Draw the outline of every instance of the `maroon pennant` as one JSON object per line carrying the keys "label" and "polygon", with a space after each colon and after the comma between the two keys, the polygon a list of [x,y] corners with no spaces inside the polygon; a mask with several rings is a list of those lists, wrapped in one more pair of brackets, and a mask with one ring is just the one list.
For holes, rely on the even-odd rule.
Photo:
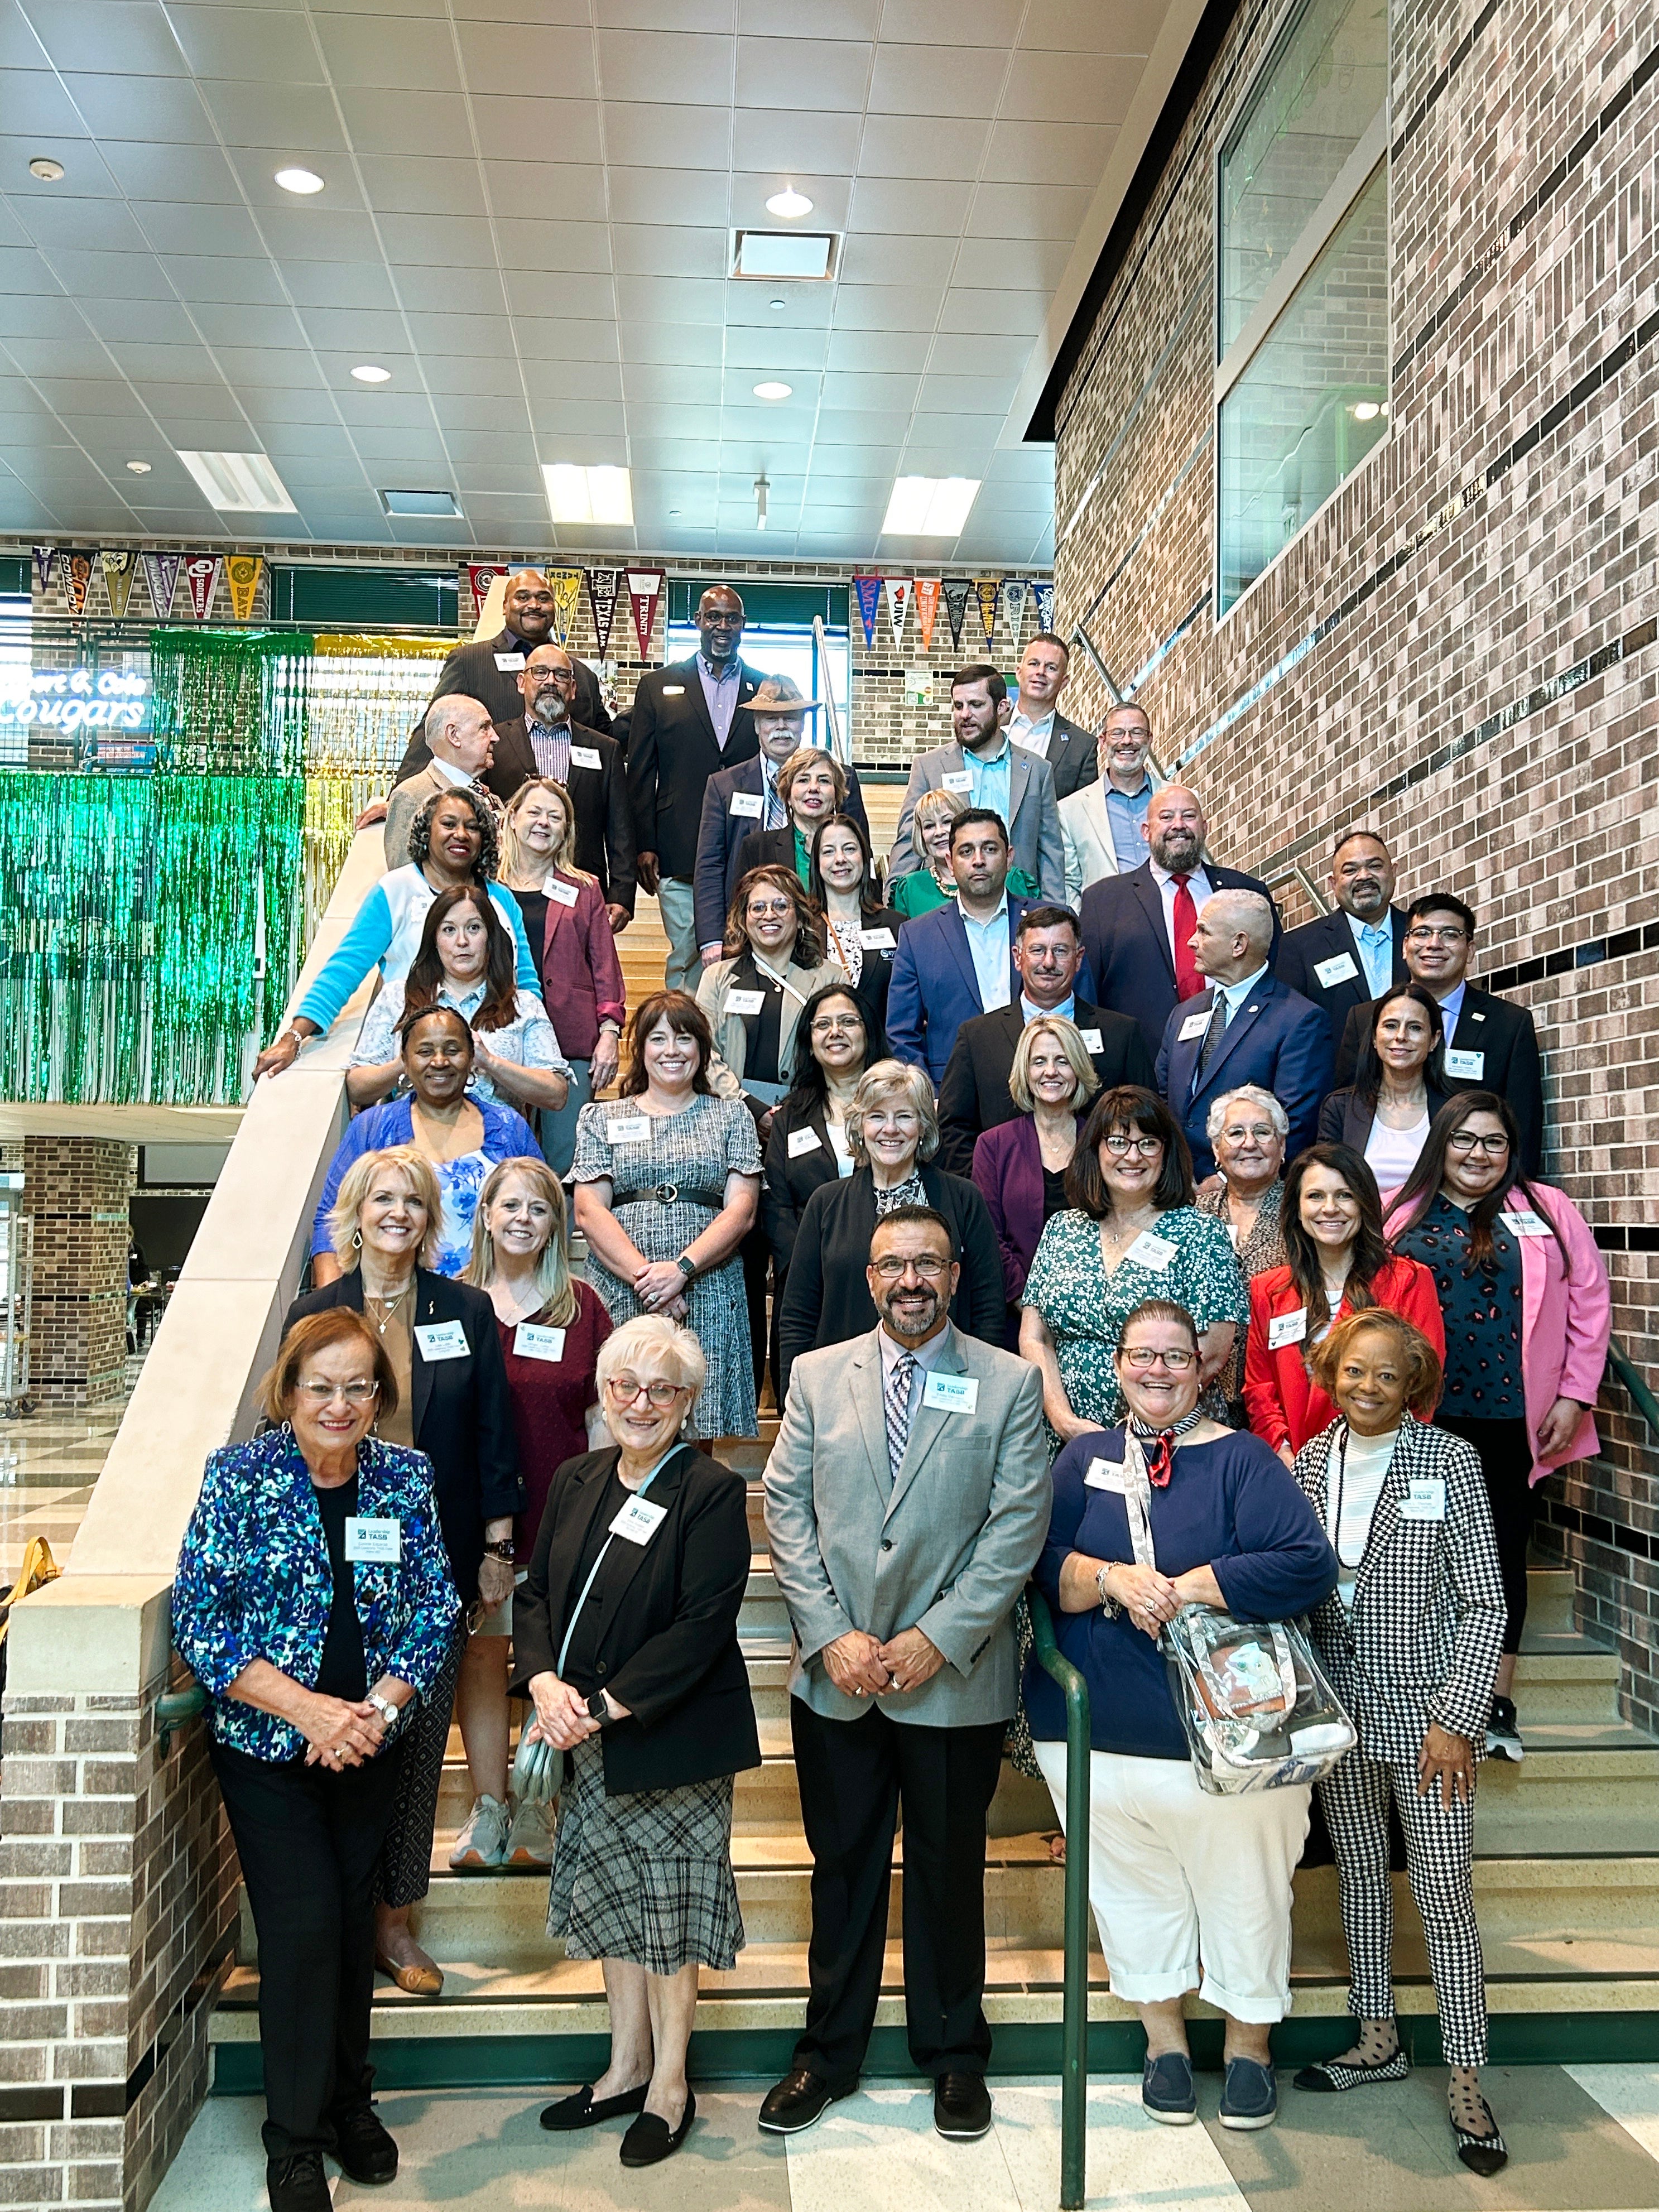
{"label": "maroon pennant", "polygon": [[597,657],[602,660],[608,656],[608,650],[623,572],[617,568],[588,568],[585,574],[598,644]]}
{"label": "maroon pennant", "polygon": [[655,616],[666,573],[660,568],[644,569],[629,568],[626,573],[630,606],[642,660],[648,660]]}
{"label": "maroon pennant", "polygon": [[220,556],[204,554],[191,557],[185,562],[185,574],[193,617],[198,623],[206,621],[211,608],[220,563]]}

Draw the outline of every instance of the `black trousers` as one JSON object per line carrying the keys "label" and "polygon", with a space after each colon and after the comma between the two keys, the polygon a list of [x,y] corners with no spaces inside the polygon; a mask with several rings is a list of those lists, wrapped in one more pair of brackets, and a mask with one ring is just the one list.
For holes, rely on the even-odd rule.
{"label": "black trousers", "polygon": [[264,1762],[216,1742],[210,1753],[241,1864],[258,1939],[260,2032],[267,2112],[263,2135],[268,2158],[332,2147],[334,2118],[368,2102],[374,2071],[368,2063],[374,1966],[374,1877],[399,1777],[401,1747],[395,1746],[362,1766],[336,1774],[302,1764]]}
{"label": "black trousers", "polygon": [[1480,1457],[1492,1516],[1507,1615],[1501,1650],[1507,1656],[1519,1653],[1528,1602],[1528,1553],[1540,1499],[1530,1481],[1533,1462],[1528,1424],[1523,1419],[1466,1419],[1436,1415],[1436,1425],[1468,1442]]}
{"label": "black trousers", "polygon": [[822,1717],[799,1698],[791,1698],[792,1734],[806,1838],[813,1856],[808,2008],[794,2060],[839,2093],[854,2085],[863,2063],[880,1995],[896,1821],[902,1804],[903,1826],[902,1936],[908,2037],[912,2061],[924,2075],[984,2072],[993,2041],[984,2014],[986,1815],[998,1783],[1006,1722],[947,1729],[900,1723],[876,1705],[851,1723]]}

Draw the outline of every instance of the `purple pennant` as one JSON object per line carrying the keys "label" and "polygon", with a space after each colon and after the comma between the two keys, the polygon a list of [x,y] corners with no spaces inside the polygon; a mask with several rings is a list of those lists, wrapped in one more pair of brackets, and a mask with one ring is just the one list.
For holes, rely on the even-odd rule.
{"label": "purple pennant", "polygon": [[54,545],[36,544],[33,547],[33,561],[39,591],[43,596],[50,590],[57,550]]}

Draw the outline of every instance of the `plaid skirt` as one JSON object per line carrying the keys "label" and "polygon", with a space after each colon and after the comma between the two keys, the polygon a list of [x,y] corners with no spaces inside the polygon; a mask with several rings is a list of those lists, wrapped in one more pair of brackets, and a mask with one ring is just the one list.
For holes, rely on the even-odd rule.
{"label": "plaid skirt", "polygon": [[693,1962],[729,1972],[745,1941],[731,1858],[734,1778],[722,1777],[674,1789],[606,1796],[602,1746],[590,1737],[568,1755],[569,1772],[562,1796],[550,1881],[547,1933],[563,1938],[568,1958],[626,1960],[666,1977]]}

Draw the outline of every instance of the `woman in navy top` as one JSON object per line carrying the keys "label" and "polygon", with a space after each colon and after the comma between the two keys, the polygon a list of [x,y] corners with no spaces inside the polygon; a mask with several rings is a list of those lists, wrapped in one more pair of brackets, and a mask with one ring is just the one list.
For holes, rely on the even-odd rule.
{"label": "woman in navy top", "polygon": [[[1179,2125],[1197,2117],[1182,2000],[1192,1987],[1227,2014],[1222,2124],[1236,2129],[1267,2126],[1277,2112],[1268,2036],[1289,2006],[1291,1879],[1307,1832],[1310,1790],[1301,1785],[1228,1797],[1206,1795],[1195,1778],[1158,1643],[1164,1624],[1190,1603],[1224,1608],[1243,1621],[1276,1620],[1308,1612],[1335,1587],[1337,1562],[1315,1514],[1288,1472],[1261,1439],[1227,1428],[1201,1414],[1196,1328],[1187,1310],[1165,1300],[1146,1300],[1125,1318],[1115,1353],[1118,1385],[1129,1411],[1125,1425],[1076,1437],[1055,1459],[1051,1533],[1033,1577],[1054,1612],[1060,1649],[1088,1680],[1091,1715],[1090,1890],[1115,1993],[1136,2004],[1147,2034],[1142,2106],[1152,2118]],[[1058,1689],[1033,1662],[1024,1687],[1036,1755],[1063,1822],[1066,1800],[1065,1712]],[[1136,1561],[1127,1499],[1145,1465],[1153,1565]]]}

